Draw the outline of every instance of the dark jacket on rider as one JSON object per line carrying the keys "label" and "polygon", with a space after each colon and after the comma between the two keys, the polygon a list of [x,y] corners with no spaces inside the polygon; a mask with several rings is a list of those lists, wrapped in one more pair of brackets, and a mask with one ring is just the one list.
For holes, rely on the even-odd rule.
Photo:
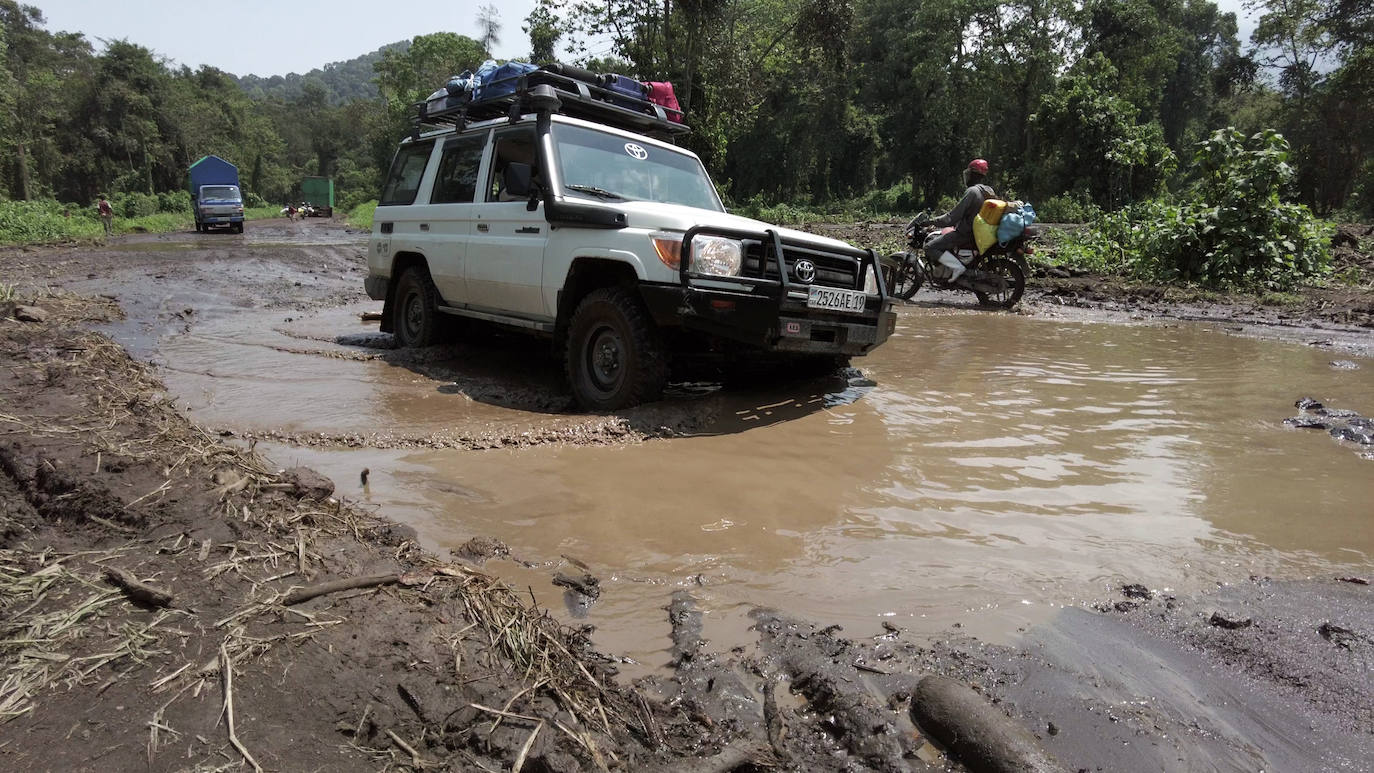
{"label": "dark jacket on rider", "polygon": [[972,227],[974,218],[979,212],[986,199],[995,197],[996,193],[989,185],[978,183],[967,188],[966,192],[956,206],[949,212],[930,221],[932,225],[943,228],[953,225],[958,236],[972,240]]}

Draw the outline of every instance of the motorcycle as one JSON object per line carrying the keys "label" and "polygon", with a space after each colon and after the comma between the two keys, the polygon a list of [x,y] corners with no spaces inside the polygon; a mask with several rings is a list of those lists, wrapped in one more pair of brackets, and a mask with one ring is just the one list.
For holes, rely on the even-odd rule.
{"label": "motorcycle", "polygon": [[287,206],[281,209],[279,214],[287,216],[289,220],[296,221],[299,217],[299,212],[294,205],[288,204]]}
{"label": "motorcycle", "polygon": [[1022,234],[1004,244],[996,244],[986,252],[970,249],[958,250],[955,255],[967,268],[956,280],[951,280],[949,268],[926,256],[925,244],[951,230],[928,225],[928,215],[921,215],[909,222],[905,228],[909,250],[888,255],[883,261],[885,284],[893,296],[909,301],[926,281],[939,289],[972,291],[981,304],[1007,309],[1012,308],[1021,298],[1024,292],[1028,270],[1025,256],[1034,253],[1033,242],[1040,236],[1040,229],[1034,225],[1027,226]]}

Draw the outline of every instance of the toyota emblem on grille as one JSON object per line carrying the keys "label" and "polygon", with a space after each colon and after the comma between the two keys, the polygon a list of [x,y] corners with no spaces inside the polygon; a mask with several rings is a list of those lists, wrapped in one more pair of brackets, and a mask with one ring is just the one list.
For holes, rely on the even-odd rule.
{"label": "toyota emblem on grille", "polygon": [[796,261],[793,272],[798,281],[809,284],[815,280],[816,276],[816,269],[815,265],[811,260],[805,259],[801,259]]}

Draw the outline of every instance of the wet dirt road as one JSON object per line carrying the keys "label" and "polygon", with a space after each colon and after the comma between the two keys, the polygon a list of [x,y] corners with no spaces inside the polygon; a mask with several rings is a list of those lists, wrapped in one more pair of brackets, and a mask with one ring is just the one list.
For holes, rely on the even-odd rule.
{"label": "wet dirt road", "polygon": [[[307,464],[334,478],[340,493],[415,527],[425,546],[443,552],[479,535],[500,539],[512,552],[485,565],[573,621],[597,625],[597,644],[652,668],[662,662],[669,628],[662,610],[677,587],[693,588],[706,613],[706,636],[721,650],[746,637],[747,611],[760,604],[863,632],[887,622],[933,634],[955,623],[994,642],[1064,606],[1099,600],[1125,581],[1184,592],[1258,576],[1334,575],[1367,563],[1374,550],[1374,464],[1349,443],[1283,426],[1297,398],[1311,395],[1331,406],[1374,414],[1374,359],[1339,355],[1357,368],[1332,367],[1333,354],[1313,347],[1237,337],[1193,323],[1099,324],[970,312],[956,296],[947,306],[906,306],[895,338],[846,378],[739,389],[684,384],[662,403],[608,418],[573,414],[554,359],[525,338],[494,336],[419,353],[393,351],[359,314],[381,308],[362,296],[364,236],[316,223],[251,226],[244,237],[218,234],[153,237],[49,269],[69,290],[115,294],[129,317],[109,331],[133,352],[162,366],[162,378],[199,423],[265,447],[281,465]],[[554,573],[581,574],[581,564],[601,581],[601,598],[587,607],[550,582]]]}

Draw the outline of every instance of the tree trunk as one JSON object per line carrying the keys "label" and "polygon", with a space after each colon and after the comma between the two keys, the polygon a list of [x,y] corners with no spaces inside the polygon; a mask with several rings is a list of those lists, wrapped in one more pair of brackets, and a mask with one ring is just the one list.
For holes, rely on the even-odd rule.
{"label": "tree trunk", "polygon": [[25,142],[21,139],[17,144],[17,158],[19,174],[20,192],[19,198],[26,201],[30,199],[30,176]]}

